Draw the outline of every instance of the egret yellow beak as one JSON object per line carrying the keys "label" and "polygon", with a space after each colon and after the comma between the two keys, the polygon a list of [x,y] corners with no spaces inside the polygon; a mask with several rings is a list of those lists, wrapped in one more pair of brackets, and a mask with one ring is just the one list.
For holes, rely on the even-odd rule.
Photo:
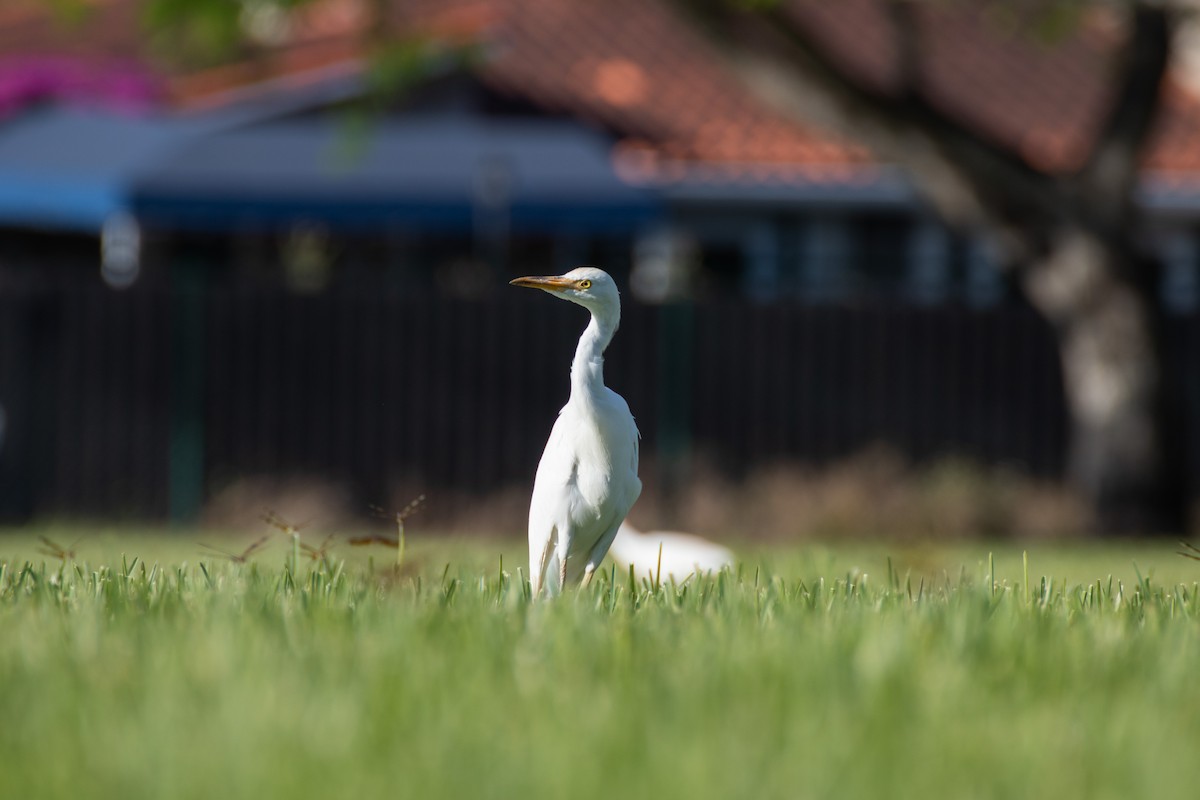
{"label": "egret yellow beak", "polygon": [[524,276],[510,281],[510,285],[542,289],[547,291],[560,292],[574,287],[576,282],[569,279],[557,276]]}

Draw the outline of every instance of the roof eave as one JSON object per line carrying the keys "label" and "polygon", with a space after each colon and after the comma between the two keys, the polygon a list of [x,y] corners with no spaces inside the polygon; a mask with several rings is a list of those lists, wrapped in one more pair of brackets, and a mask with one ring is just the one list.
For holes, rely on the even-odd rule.
{"label": "roof eave", "polygon": [[785,172],[778,169],[752,166],[733,168],[727,166],[686,170],[671,179],[647,180],[641,184],[658,192],[665,202],[674,205],[741,204],[774,207],[841,209],[917,209],[921,204],[921,199],[912,182],[901,170],[893,167],[829,165],[810,165]]}
{"label": "roof eave", "polygon": [[1142,210],[1155,216],[1194,218],[1200,217],[1200,173],[1167,172],[1163,171],[1149,171],[1143,174],[1136,195],[1136,203]]}
{"label": "roof eave", "polygon": [[[754,177],[772,171],[765,167],[744,165],[737,168],[685,168],[677,170],[672,178],[649,179],[638,183],[657,191],[667,203],[678,206],[717,204],[729,204],[837,210],[898,210],[919,211],[927,207],[916,182],[902,169],[892,166],[811,165],[798,168],[785,177]],[[1200,218],[1200,173],[1149,171],[1143,174],[1134,200],[1140,209],[1154,217]]]}

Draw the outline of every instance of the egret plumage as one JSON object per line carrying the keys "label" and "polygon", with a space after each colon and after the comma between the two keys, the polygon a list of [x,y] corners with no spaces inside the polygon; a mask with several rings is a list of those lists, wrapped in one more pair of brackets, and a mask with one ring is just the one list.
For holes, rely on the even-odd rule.
{"label": "egret plumage", "polygon": [[511,281],[512,285],[541,289],[559,298],[582,305],[592,316],[579,340],[571,369],[570,397],[556,419],[537,470],[530,507],[528,532],[530,579],[535,597],[543,592],[554,595],[572,583],[589,581],[610,547],[624,518],[642,491],[638,476],[639,432],[625,400],[603,384],[603,354],[620,322],[620,300],[616,284],[605,271],[592,267],[579,267],[560,276],[524,277]]}

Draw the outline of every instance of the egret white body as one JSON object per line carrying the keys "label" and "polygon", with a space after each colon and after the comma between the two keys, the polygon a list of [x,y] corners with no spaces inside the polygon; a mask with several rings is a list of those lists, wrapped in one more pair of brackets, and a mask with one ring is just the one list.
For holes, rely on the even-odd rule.
{"label": "egret white body", "polygon": [[642,533],[625,521],[621,526],[610,550],[610,555],[624,570],[632,566],[636,577],[665,578],[672,577],[677,581],[683,581],[692,573],[705,574],[719,571],[734,564],[734,555],[728,548],[694,535],[671,531],[653,531]]}
{"label": "egret white body", "polygon": [[614,280],[605,272],[594,267],[580,267],[561,276],[517,278],[511,284],[537,288],[587,308],[592,318],[579,340],[572,365],[570,398],[556,419],[537,470],[529,515],[530,579],[534,594],[560,592],[566,585],[589,580],[610,547],[625,516],[642,491],[638,475],[639,433],[625,400],[603,383],[603,353],[620,323],[620,298]]}

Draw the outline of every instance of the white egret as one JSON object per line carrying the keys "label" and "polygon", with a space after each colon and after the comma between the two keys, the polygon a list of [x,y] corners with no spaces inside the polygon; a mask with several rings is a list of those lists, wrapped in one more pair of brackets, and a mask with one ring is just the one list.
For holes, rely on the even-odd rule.
{"label": "white egret", "polygon": [[627,569],[632,565],[636,576],[656,578],[661,573],[662,578],[672,577],[679,582],[694,573],[705,574],[715,572],[734,564],[734,555],[728,548],[692,534],[670,531],[640,532],[626,521],[620,527],[619,532],[611,546],[610,555],[622,567]]}
{"label": "white egret", "polygon": [[556,419],[537,470],[529,515],[530,579],[535,597],[544,590],[551,595],[582,579],[586,584],[604,557],[626,515],[642,491],[638,476],[639,434],[625,399],[603,384],[603,354],[620,322],[620,299],[614,280],[604,271],[593,267],[579,267],[561,276],[523,277],[511,281],[512,285],[537,288],[580,305],[591,313],[591,319],[579,340],[572,365],[570,397]]}

